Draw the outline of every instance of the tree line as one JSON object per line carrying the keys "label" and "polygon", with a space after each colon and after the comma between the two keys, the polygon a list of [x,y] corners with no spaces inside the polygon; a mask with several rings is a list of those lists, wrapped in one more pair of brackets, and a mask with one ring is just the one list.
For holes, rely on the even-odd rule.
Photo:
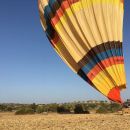
{"label": "tree line", "polygon": [[16,115],[27,114],[34,114],[39,113],[37,114],[44,113],[52,113],[67,114],[88,114],[93,112],[96,113],[111,113],[116,112],[120,110],[122,110],[122,106],[120,104],[114,103],[101,102],[99,103],[85,103],[80,102],[76,103],[67,103],[59,104],[55,103],[49,104],[34,104],[36,103],[30,104],[0,104],[0,112],[15,112]]}

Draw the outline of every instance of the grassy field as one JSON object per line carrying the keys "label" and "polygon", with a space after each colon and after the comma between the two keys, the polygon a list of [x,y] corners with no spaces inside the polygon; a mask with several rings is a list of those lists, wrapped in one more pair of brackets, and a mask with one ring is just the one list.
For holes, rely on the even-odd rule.
{"label": "grassy field", "polygon": [[130,115],[121,115],[107,114],[105,115],[101,114],[77,115],[68,114],[64,115],[55,114],[41,115],[43,114],[37,115],[39,114],[33,115],[15,115],[12,113],[0,113],[0,130],[130,130]]}

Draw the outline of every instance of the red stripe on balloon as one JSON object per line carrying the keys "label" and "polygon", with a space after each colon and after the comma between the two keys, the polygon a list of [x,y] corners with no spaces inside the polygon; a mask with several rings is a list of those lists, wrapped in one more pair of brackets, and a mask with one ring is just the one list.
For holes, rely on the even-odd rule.
{"label": "red stripe on balloon", "polygon": [[50,40],[53,46],[54,44],[54,47],[56,43],[57,44],[60,39],[58,35],[56,34],[58,33],[54,33],[54,35],[53,39]]}
{"label": "red stripe on balloon", "polygon": [[[97,75],[103,70],[106,69],[106,68],[116,64],[124,64],[124,58],[122,56],[118,56],[116,57],[112,57],[104,60],[100,62],[87,74],[88,78],[92,81],[96,76]],[[102,66],[102,68],[98,67],[101,66]]]}
{"label": "red stripe on balloon", "polygon": [[58,35],[56,34],[58,33],[54,33],[54,35],[53,39],[51,39],[52,44],[56,44],[59,40],[60,39]]}
{"label": "red stripe on balloon", "polygon": [[[61,7],[57,10],[55,15],[51,20],[52,25],[55,26],[58,22],[60,20],[60,16],[61,18],[65,12],[65,10],[71,6],[73,4],[79,1],[80,0],[66,0],[62,2]],[[124,3],[124,0],[121,0],[122,3]]]}
{"label": "red stripe on balloon", "polygon": [[52,25],[55,26],[58,22],[60,20],[60,16],[61,18],[65,12],[65,10],[71,6],[73,4],[79,1],[80,0],[64,0],[66,1],[62,2],[61,6],[56,12],[56,14],[51,20]]}
{"label": "red stripe on balloon", "polygon": [[117,102],[122,104],[123,102],[120,96],[120,91],[119,87],[115,87],[111,89],[107,96],[109,99],[115,102]]}

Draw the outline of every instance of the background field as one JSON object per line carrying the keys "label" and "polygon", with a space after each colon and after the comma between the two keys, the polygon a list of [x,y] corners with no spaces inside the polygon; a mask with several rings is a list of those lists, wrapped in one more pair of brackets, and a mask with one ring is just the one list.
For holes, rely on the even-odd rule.
{"label": "background field", "polygon": [[0,113],[0,130],[130,130],[130,115],[123,115],[107,114],[103,115],[105,114],[50,114],[46,115],[42,114],[28,115],[15,115],[12,113]]}

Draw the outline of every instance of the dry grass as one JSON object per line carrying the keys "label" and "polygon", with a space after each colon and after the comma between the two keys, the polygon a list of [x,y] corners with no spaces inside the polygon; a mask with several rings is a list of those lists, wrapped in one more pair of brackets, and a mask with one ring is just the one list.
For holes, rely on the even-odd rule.
{"label": "dry grass", "polygon": [[130,130],[130,115],[115,115],[111,114],[101,115],[97,114],[83,115],[60,115],[56,114],[42,115],[20,115],[15,115],[11,113],[0,113],[0,130]]}

